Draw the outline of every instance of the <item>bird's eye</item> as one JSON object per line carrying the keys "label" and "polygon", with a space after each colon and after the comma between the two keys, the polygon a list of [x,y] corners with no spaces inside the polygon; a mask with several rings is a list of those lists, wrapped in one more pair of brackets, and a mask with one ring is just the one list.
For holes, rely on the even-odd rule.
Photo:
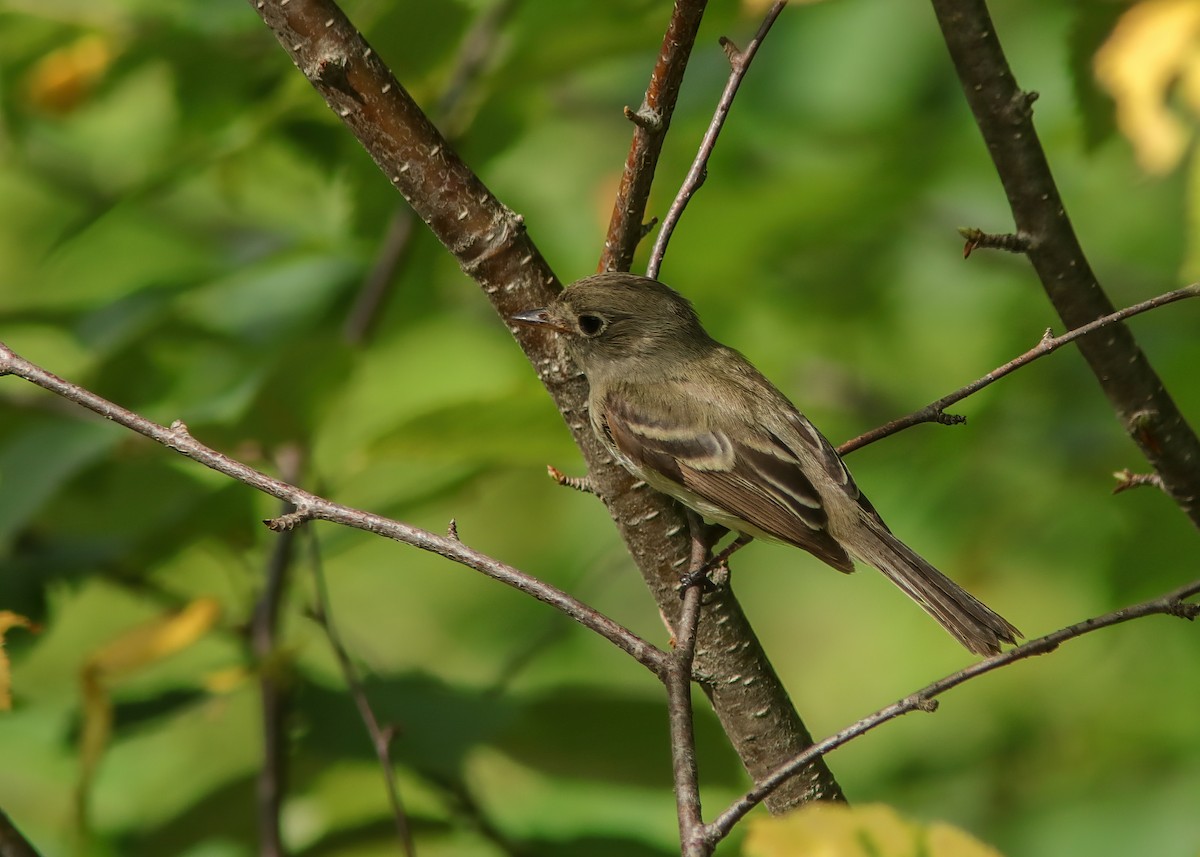
{"label": "bird's eye", "polygon": [[605,326],[605,322],[603,318],[599,316],[590,314],[583,314],[578,317],[578,325],[580,332],[589,337],[593,337],[602,332]]}

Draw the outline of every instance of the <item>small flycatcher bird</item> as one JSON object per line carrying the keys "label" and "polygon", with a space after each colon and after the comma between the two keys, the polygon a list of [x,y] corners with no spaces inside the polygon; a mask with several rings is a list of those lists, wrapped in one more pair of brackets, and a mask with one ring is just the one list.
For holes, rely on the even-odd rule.
{"label": "small flycatcher bird", "polygon": [[736,351],[715,341],[703,328],[690,302],[665,284],[641,276],[615,272],[586,277],[563,290],[551,305],[512,316],[512,321],[547,327],[561,334],[567,351],[588,379],[590,420],[596,435],[624,467],[656,489],[670,495],[708,519],[740,533],[800,547],[841,572],[853,572],[852,556],[877,568],[973,652],[983,655],[999,653],[1002,643],[1015,643],[1019,631],[895,537],[857,486],[833,446],[785,396]]}

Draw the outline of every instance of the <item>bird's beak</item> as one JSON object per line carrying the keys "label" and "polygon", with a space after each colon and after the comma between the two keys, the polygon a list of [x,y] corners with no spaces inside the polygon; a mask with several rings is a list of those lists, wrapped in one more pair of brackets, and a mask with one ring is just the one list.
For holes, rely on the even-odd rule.
{"label": "bird's beak", "polygon": [[567,328],[555,319],[550,313],[549,308],[543,307],[515,314],[509,317],[510,321],[529,326],[545,326],[560,332],[568,332]]}

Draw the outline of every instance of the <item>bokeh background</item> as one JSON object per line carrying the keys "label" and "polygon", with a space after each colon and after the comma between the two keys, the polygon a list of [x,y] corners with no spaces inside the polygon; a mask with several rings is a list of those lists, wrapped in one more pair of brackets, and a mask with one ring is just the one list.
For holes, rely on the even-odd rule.
{"label": "bokeh background", "polygon": [[[253,855],[253,788],[261,761],[256,670],[287,676],[294,704],[285,835],[296,854],[397,854],[379,770],[321,628],[310,618],[318,553],[336,620],[382,720],[399,725],[393,754],[422,855],[678,853],[662,690],[640,667],[545,607],[457,565],[365,534],[321,525],[301,549],[284,603],[279,654],[265,667],[251,662],[245,631],[275,538],[258,522],[277,513],[276,503],[11,377],[0,382],[0,606],[42,626],[8,632],[13,709],[0,713],[0,804],[45,854]],[[301,450],[306,488],[440,532],[455,518],[464,541],[578,595],[650,639],[667,642],[654,608],[599,502],[551,484],[545,464],[579,475],[582,463],[548,398],[478,289],[419,227],[369,333],[349,343],[343,329],[400,200],[243,2],[2,0],[0,17],[0,339],[28,358],[158,422],[183,419],[200,440],[273,472],[282,449]],[[745,81],[702,188],[675,235],[661,277],[692,297],[713,335],[744,350],[836,443],[933,400],[1023,352],[1057,321],[1023,258],[981,251],[964,263],[957,226],[1007,231],[1012,219],[926,4],[843,0],[786,10]],[[899,720],[831,755],[830,764],[852,801],[885,801],[915,819],[947,819],[1012,855],[1195,855],[1200,848],[1199,635],[1188,623],[1156,617],[1096,634],[953,691],[937,713]],[[1076,352],[1066,349],[965,401],[965,427],[918,427],[852,455],[855,475],[896,532],[1032,636],[1164,591],[1197,576],[1197,533],[1167,498],[1148,488],[1112,496],[1113,470],[1145,468]],[[484,66],[450,118],[466,160],[516,212],[564,281],[593,272],[631,131],[620,108],[639,104],[671,4],[638,0],[520,0],[501,21]],[[1113,123],[1113,103],[1096,83],[1092,60],[1123,7],[1105,3],[997,2],[995,24],[1021,84],[1040,93],[1034,116],[1066,203],[1099,278],[1120,307],[1196,278],[1195,188],[1184,151],[1151,174]],[[845,578],[795,550],[756,544],[735,562],[735,588],[810,729],[823,736],[969,661],[945,632],[873,572]],[[463,35],[491,4],[482,0],[360,0],[344,8],[419,101],[433,109],[453,74]],[[763,8],[714,0],[692,60],[650,207],[661,215],[692,158],[728,71],[716,38],[750,39]],[[1200,305],[1179,304],[1133,320],[1136,335],[1187,415],[1200,421]],[[715,811],[748,784],[701,699],[701,769],[706,810]],[[157,630],[181,609],[193,622],[189,645],[159,653]],[[76,801],[88,759],[88,835],[78,832]],[[1194,122],[1184,100],[1173,115],[1185,142]]]}

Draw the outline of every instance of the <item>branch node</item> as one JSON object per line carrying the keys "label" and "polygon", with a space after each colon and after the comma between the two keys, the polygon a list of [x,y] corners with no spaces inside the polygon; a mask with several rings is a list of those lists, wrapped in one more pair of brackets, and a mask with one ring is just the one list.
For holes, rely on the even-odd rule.
{"label": "branch node", "polygon": [[1014,125],[1020,125],[1028,122],[1032,116],[1032,105],[1040,97],[1037,91],[1022,91],[1018,90],[1012,96],[1007,113],[1008,120]]}
{"label": "branch node", "polygon": [[914,701],[914,709],[929,713],[936,712],[939,706],[939,700],[927,697],[919,694]]}
{"label": "branch node", "polygon": [[451,518],[447,530],[447,537],[457,542],[461,542],[459,535],[457,522],[455,518]]}
{"label": "branch node", "polygon": [[959,414],[948,413],[939,409],[934,414],[932,421],[940,425],[950,426],[963,424],[967,422],[967,417]]}
{"label": "branch node", "polygon": [[561,486],[567,487],[583,493],[601,496],[599,490],[589,477],[574,477],[568,476],[552,465],[547,465],[547,472],[551,479]]}
{"label": "branch node", "polygon": [[[303,70],[313,83],[328,87],[345,95],[359,104],[364,103],[364,98],[354,87],[349,78],[350,59],[344,54],[334,50],[316,57],[310,66]],[[347,110],[341,114],[343,118],[351,112]]]}
{"label": "branch node", "polygon": [[649,133],[661,133],[663,129],[663,118],[662,114],[643,105],[639,110],[635,111],[627,105],[623,109],[624,116],[636,125]]}
{"label": "branch node", "polygon": [[651,233],[659,221],[658,217],[653,217],[649,220],[641,225],[640,230],[639,240],[644,238]]}
{"label": "branch node", "polygon": [[1027,253],[1032,243],[1028,235],[1021,233],[988,233],[974,227],[959,227],[957,231],[965,240],[963,255],[964,259],[969,257],[975,249],[997,249],[1015,253]]}
{"label": "branch node", "polygon": [[275,518],[265,519],[261,522],[274,532],[284,532],[292,530],[309,520],[313,517],[311,510],[307,507],[301,507],[290,513]]}
{"label": "branch node", "polygon": [[743,59],[743,53],[732,40],[724,36],[720,36],[719,42],[732,68],[736,70]]}
{"label": "branch node", "polygon": [[1192,603],[1179,600],[1171,602],[1169,610],[1170,614],[1193,622],[1200,614],[1200,603]]}
{"label": "branch node", "polygon": [[1127,468],[1112,473],[1117,482],[1112,491],[1114,495],[1135,488],[1145,486],[1153,486],[1165,492],[1165,487],[1161,476],[1156,473],[1135,473]]}

